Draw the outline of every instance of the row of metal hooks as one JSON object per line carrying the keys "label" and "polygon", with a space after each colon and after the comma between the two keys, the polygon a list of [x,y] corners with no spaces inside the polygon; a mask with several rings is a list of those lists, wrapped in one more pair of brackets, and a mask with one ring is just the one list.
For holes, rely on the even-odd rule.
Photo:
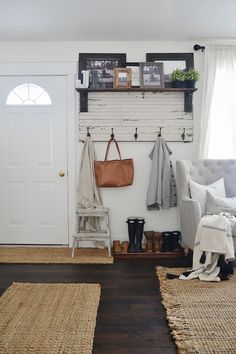
{"label": "row of metal hooks", "polygon": [[[185,133],[186,128],[183,128],[183,131],[181,135],[182,140],[184,141],[185,139],[186,134]],[[134,139],[137,140],[138,138],[138,128],[135,128]],[[111,136],[110,134],[111,139],[114,139],[115,137],[113,130],[113,128],[111,128]],[[163,136],[161,135],[162,129],[164,127],[159,127],[158,137],[159,137]],[[89,126],[88,128],[87,126],[87,137],[91,137],[90,130]]]}

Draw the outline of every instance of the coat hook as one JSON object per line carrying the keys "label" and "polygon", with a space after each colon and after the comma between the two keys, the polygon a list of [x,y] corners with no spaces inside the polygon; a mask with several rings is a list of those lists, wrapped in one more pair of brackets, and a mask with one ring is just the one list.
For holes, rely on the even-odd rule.
{"label": "coat hook", "polygon": [[181,135],[182,140],[184,141],[185,139],[185,128],[183,128],[183,133]]}
{"label": "coat hook", "polygon": [[89,130],[91,128],[87,127],[87,137],[90,137],[91,136]]}
{"label": "coat hook", "polygon": [[138,128],[137,128],[135,128],[135,132],[134,137],[136,141],[138,137],[137,129],[138,131]]}
{"label": "coat hook", "polygon": [[159,131],[158,136],[159,137],[163,136],[161,135],[162,127],[159,127]]}
{"label": "coat hook", "polygon": [[111,139],[115,139],[113,138],[115,137],[113,132],[113,128],[111,128]]}

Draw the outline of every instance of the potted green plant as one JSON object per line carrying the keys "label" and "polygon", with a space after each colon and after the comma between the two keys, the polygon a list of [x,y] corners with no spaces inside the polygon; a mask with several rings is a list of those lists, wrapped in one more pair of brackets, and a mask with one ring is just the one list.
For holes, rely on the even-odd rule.
{"label": "potted green plant", "polygon": [[200,76],[199,72],[196,70],[192,68],[193,69],[188,70],[185,74],[185,78],[187,85],[188,88],[194,88],[195,86],[196,81],[198,81]]}
{"label": "potted green plant", "polygon": [[172,83],[173,87],[178,88],[184,87],[183,86],[185,79],[185,73],[184,71],[179,69],[175,69],[171,74],[170,76]]}

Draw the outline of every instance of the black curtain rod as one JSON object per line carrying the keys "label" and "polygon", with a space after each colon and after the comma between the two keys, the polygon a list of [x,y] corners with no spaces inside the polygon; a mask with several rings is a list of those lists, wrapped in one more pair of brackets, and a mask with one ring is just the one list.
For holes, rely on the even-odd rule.
{"label": "black curtain rod", "polygon": [[205,49],[205,46],[202,46],[198,44],[195,44],[193,48],[195,51],[202,50],[203,53]]}

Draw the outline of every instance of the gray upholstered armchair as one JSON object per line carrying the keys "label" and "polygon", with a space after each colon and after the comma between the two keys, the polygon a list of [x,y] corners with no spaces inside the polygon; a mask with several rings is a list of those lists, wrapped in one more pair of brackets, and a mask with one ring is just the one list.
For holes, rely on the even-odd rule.
{"label": "gray upholstered armchair", "polygon": [[[197,183],[204,185],[208,185],[222,178],[224,178],[226,197],[236,197],[236,160],[217,160],[208,159],[204,160],[180,160],[176,162],[176,173],[177,191],[180,220],[182,239],[183,244],[187,246],[191,249],[193,249],[196,231],[201,217],[201,209],[198,201],[190,198],[189,185],[189,180],[192,180]],[[234,246],[236,246],[236,228],[233,228],[233,234]]]}

